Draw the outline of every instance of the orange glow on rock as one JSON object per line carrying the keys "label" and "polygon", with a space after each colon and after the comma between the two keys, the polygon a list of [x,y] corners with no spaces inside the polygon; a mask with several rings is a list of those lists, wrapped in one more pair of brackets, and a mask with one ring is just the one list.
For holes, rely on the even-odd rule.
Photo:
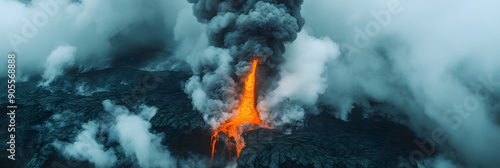
{"label": "orange glow on rock", "polygon": [[[219,138],[219,132],[224,132],[227,136],[226,144],[229,145],[229,152],[236,147],[237,157],[239,157],[240,152],[244,145],[244,140],[240,137],[242,132],[249,131],[247,130],[239,130],[239,127],[244,124],[248,123],[256,125],[261,125],[262,123],[259,117],[259,115],[254,105],[255,97],[255,92],[256,70],[258,61],[256,58],[253,62],[252,70],[245,81],[245,86],[242,97],[241,103],[238,109],[238,113],[236,117],[221,125],[219,127],[214,133],[212,137],[212,159],[214,153],[216,140]],[[230,141],[233,136],[235,143]]]}

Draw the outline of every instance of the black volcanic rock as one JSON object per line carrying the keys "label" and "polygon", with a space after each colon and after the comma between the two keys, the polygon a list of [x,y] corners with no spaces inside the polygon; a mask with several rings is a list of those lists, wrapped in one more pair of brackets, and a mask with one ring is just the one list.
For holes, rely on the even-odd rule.
{"label": "black volcanic rock", "polygon": [[[91,120],[110,121],[110,116],[103,110],[102,101],[109,99],[119,105],[123,105],[135,112],[140,104],[157,107],[158,111],[150,121],[152,125],[151,132],[165,134],[162,144],[167,146],[172,155],[178,159],[190,158],[193,154],[209,160],[211,153],[211,128],[204,122],[200,113],[194,110],[188,97],[183,91],[182,84],[192,75],[187,72],[164,71],[160,72],[150,72],[129,68],[111,68],[102,70],[81,73],[72,71],[60,77],[48,87],[37,86],[40,79],[34,78],[27,82],[18,82],[16,86],[16,98],[18,106],[16,132],[16,161],[19,165],[8,165],[6,158],[2,158],[1,163],[5,167],[94,167],[90,162],[74,162],[65,158],[51,145],[55,141],[71,142],[82,129],[82,124]],[[343,122],[323,112],[321,115],[307,118],[303,127],[293,129],[292,134],[284,134],[282,129],[259,129],[247,132],[244,136],[246,144],[237,161],[239,167],[395,167],[399,155],[407,156],[414,147],[412,143],[415,138],[411,131],[400,125],[387,121],[357,120],[353,122]],[[120,161],[116,167],[134,167],[133,163],[127,163],[125,156],[118,156]],[[7,142],[8,132],[2,131],[0,136],[2,142]],[[106,148],[119,145],[115,143],[104,143]],[[7,125],[8,120],[0,120],[0,124]],[[1,143],[0,148],[7,149],[6,143]],[[3,107],[7,106],[6,102],[0,102]],[[7,97],[3,91],[0,96]],[[0,86],[6,88],[6,82]]]}
{"label": "black volcanic rock", "polygon": [[404,127],[387,121],[383,122],[377,122],[368,120],[356,122],[345,122],[323,113],[318,116],[310,117],[307,121],[307,126],[293,131],[289,134],[284,134],[283,131],[266,129],[265,128],[249,131],[244,135],[246,146],[242,151],[238,160],[239,167],[345,167],[349,168],[366,167],[382,168],[389,167],[397,167],[398,161],[398,156],[407,156],[415,147],[411,142],[416,138],[411,131]]}
{"label": "black volcanic rock", "polygon": [[[167,142],[161,142],[180,150],[171,152],[176,153],[190,152],[176,146],[180,141],[184,142],[185,137],[195,133],[201,134],[209,132],[200,114],[192,109],[191,102],[182,89],[182,82],[186,81],[191,75],[190,73],[169,71],[151,72],[128,68],[119,68],[117,69],[106,69],[84,73],[70,72],[56,80],[47,87],[37,87],[39,79],[32,79],[28,82],[17,82],[16,87],[16,102],[18,106],[16,131],[17,143],[16,162],[22,164],[6,166],[11,167],[51,167],[55,161],[66,162],[54,149],[52,144],[55,140],[71,142],[81,129],[82,124],[91,120],[98,119],[106,120],[108,116],[104,110],[101,102],[107,99],[114,101],[117,105],[123,105],[134,111],[138,105],[144,104],[150,106],[154,106],[158,108],[156,115],[151,120],[153,132],[167,132],[169,137]],[[206,137],[206,142],[205,151],[210,151],[210,137]],[[55,122],[53,116],[57,114],[62,115],[61,121]],[[7,141],[8,134],[2,131],[1,137],[2,141]],[[1,143],[1,149],[7,149],[6,143]],[[1,120],[3,125],[8,125],[6,120]],[[8,161],[2,158],[2,163],[7,163]],[[5,100],[1,106],[7,106]],[[7,88],[4,82],[2,87]],[[7,97],[3,92],[1,96]]]}

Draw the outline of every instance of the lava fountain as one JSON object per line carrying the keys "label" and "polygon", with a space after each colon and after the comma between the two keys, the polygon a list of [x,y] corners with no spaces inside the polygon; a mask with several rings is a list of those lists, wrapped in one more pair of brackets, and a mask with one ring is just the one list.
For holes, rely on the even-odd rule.
{"label": "lava fountain", "polygon": [[[256,71],[258,60],[253,60],[252,70],[250,74],[248,74],[247,78],[244,83],[244,89],[242,97],[241,103],[238,109],[238,113],[235,118],[230,119],[225,123],[219,126],[212,136],[212,158],[213,158],[215,147],[216,142],[219,137],[219,133],[225,133],[227,136],[226,142],[229,146],[229,151],[236,148],[237,153],[237,157],[239,157],[240,152],[244,145],[244,141],[241,137],[241,133],[249,130],[239,130],[239,127],[247,123],[263,126],[257,111],[254,106],[255,96],[255,91]],[[231,141],[231,137],[235,138],[234,139],[235,143]]]}

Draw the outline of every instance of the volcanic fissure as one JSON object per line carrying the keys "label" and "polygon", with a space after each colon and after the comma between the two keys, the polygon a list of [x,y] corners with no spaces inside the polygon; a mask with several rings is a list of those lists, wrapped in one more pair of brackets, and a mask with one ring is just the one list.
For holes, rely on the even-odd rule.
{"label": "volcanic fissure", "polygon": [[227,137],[226,142],[229,152],[230,152],[236,149],[236,156],[239,157],[241,150],[244,146],[244,141],[240,134],[251,129],[247,127],[243,128],[241,126],[248,123],[254,125],[263,126],[262,122],[259,117],[259,114],[255,108],[255,92],[256,72],[258,61],[257,59],[253,59],[252,70],[248,75],[244,83],[244,88],[243,93],[236,117],[230,119],[225,123],[220,125],[214,133],[212,137],[212,158],[214,157],[215,145],[220,133],[224,133]]}

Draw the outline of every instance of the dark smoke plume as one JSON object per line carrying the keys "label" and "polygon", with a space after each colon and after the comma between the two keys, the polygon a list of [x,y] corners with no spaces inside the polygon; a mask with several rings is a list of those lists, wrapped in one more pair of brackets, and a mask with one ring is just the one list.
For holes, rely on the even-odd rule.
{"label": "dark smoke plume", "polygon": [[[302,0],[188,0],[193,6],[193,11],[198,20],[207,25],[207,34],[210,46],[198,59],[196,63],[192,64],[194,75],[186,84],[186,92],[192,96],[194,107],[204,114],[205,120],[213,126],[228,117],[228,113],[220,112],[229,112],[239,99],[243,79],[253,58],[259,59],[259,78],[267,82],[276,76],[276,67],[285,61],[282,56],[285,51],[285,44],[294,41],[305,22],[300,13]],[[264,86],[268,86],[261,81],[257,81]]]}

